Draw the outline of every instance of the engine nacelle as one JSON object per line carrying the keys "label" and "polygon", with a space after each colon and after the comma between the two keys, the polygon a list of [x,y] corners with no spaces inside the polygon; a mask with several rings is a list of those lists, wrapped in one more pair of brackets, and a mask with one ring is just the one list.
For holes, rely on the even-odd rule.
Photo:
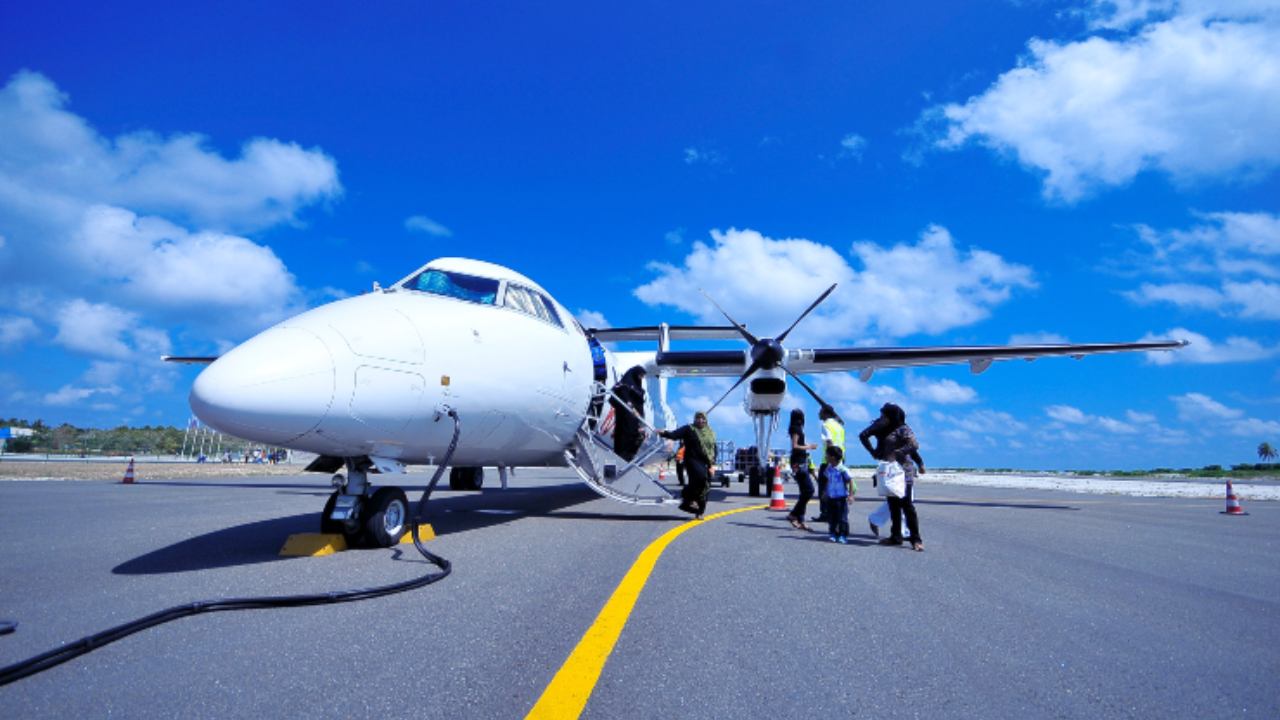
{"label": "engine nacelle", "polygon": [[756,372],[748,382],[746,392],[744,396],[744,408],[752,415],[777,413],[781,407],[786,393],[786,375],[784,369],[779,368],[763,369]]}

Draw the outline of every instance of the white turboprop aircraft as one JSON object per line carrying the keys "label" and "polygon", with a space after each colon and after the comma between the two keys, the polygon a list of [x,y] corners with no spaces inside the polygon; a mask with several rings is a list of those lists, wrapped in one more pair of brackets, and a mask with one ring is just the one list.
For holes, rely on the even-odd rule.
{"label": "white turboprop aircraft", "polygon": [[[386,546],[398,541],[409,521],[409,505],[402,489],[388,486],[373,490],[368,474],[401,472],[410,464],[449,464],[453,489],[480,489],[484,466],[497,466],[504,487],[509,469],[518,466],[570,466],[598,493],[624,502],[660,504],[675,499],[642,468],[664,445],[651,431],[641,452],[629,462],[613,454],[603,414],[609,389],[626,369],[640,364],[647,372],[648,393],[668,429],[676,422],[665,400],[668,377],[737,376],[738,380],[721,401],[748,379],[743,405],[754,421],[758,448],[768,447],[790,375],[823,406],[825,402],[799,375],[824,372],[857,372],[865,382],[879,368],[968,363],[975,374],[985,370],[996,360],[1174,349],[1186,342],[1153,342],[957,347],[786,349],[781,345],[793,328],[834,290],[834,284],[777,338],[757,338],[723,312],[728,326],[584,329],[563,306],[529,278],[504,267],[467,258],[436,259],[392,286],[309,310],[267,329],[219,357],[166,357],[170,362],[209,363],[196,379],[189,398],[193,412],[207,425],[236,437],[319,454],[307,469],[332,473],[335,488],[321,516],[322,531],[344,533],[351,541]],[[671,340],[740,338],[750,343],[747,349],[672,351]],[[601,343],[638,340],[656,341],[656,352],[613,353]],[[448,414],[453,425],[437,422]]]}

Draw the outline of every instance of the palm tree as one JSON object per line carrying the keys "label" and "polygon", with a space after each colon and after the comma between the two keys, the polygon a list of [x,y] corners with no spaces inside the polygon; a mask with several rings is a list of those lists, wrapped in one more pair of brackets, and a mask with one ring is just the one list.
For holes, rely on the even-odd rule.
{"label": "palm tree", "polygon": [[1263,442],[1258,446],[1257,453],[1260,459],[1264,461],[1270,461],[1276,458],[1278,454],[1275,448],[1269,442]]}

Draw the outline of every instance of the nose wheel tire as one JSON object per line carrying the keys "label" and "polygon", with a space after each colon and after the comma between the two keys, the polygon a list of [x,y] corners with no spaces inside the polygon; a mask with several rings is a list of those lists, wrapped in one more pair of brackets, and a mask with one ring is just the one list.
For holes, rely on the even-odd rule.
{"label": "nose wheel tire", "polygon": [[373,547],[390,547],[398,544],[409,526],[410,518],[408,499],[402,489],[395,487],[383,487],[376,490],[365,506],[362,525],[364,539]]}

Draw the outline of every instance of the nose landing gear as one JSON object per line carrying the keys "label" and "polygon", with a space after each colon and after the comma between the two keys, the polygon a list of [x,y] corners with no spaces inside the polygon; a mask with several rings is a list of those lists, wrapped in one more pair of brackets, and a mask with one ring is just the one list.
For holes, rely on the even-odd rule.
{"label": "nose landing gear", "polygon": [[334,483],[337,488],[329,497],[322,512],[320,524],[321,533],[342,534],[350,547],[390,547],[399,543],[410,524],[410,509],[406,494],[401,488],[392,486],[381,487],[370,494],[372,489],[368,481],[368,472],[372,465],[366,458],[355,458],[347,460],[348,476],[334,475]]}

